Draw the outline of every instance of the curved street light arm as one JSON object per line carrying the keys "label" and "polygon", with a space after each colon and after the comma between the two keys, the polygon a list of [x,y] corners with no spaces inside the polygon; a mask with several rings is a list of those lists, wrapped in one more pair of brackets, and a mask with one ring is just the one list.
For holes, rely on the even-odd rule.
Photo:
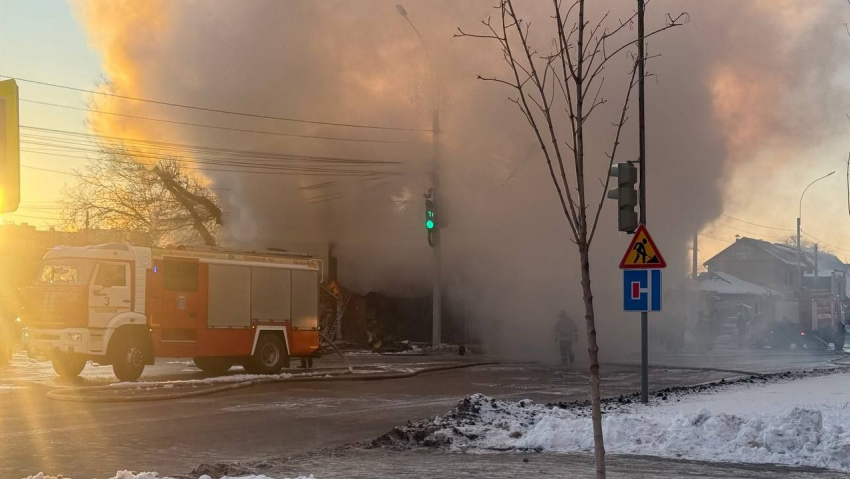
{"label": "curved street light arm", "polygon": [[815,183],[832,175],[836,172],[834,171],[829,173],[812,181],[804,190],[800,198],[798,210],[798,218],[800,218],[802,213],[802,204],[803,198],[808,189]]}

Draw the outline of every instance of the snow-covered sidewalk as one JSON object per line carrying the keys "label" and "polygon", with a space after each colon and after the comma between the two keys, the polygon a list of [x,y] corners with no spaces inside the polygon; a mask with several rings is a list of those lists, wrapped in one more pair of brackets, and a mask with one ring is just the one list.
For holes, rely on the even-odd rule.
{"label": "snow-covered sidewalk", "polygon": [[[767,463],[820,467],[850,472],[850,373],[840,373],[788,381],[733,385],[711,392],[677,397],[649,406],[629,404],[609,410],[603,417],[606,452],[613,454],[632,454],[726,462]],[[456,451],[475,452],[511,450],[526,450],[554,452],[591,451],[593,446],[591,421],[586,407],[563,407],[538,405],[528,401],[510,403],[476,395],[465,399],[451,412],[428,421],[399,428],[377,441],[376,445],[394,445],[415,444]]]}

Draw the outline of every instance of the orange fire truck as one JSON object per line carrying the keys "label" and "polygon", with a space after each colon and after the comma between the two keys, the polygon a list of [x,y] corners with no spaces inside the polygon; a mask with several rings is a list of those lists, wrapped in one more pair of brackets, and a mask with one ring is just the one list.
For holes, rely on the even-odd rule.
{"label": "orange fire truck", "polygon": [[153,364],[156,357],[191,357],[201,370],[211,373],[222,373],[238,363],[249,372],[273,374],[290,365],[290,357],[312,361],[319,348],[318,310],[322,265],[319,260],[303,255],[233,252],[205,249],[154,249],[117,243],[82,247],[57,247],[46,253],[41,270],[26,292],[22,317],[24,342],[31,357],[51,360],[55,371],[61,376],[74,377],[80,374],[89,360],[102,365],[112,365],[116,377],[123,381],[136,381],[146,366]]}

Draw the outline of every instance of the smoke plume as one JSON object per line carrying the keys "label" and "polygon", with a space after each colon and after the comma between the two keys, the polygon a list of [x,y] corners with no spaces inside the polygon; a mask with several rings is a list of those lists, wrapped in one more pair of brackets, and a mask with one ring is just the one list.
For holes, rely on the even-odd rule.
{"label": "smoke plume", "polygon": [[[304,2],[269,0],[246,2],[136,1],[82,3],[76,8],[94,46],[102,53],[110,87],[121,94],[266,115],[327,122],[407,128],[413,131],[355,128],[229,116],[112,99],[98,99],[100,108],[128,114],[210,123],[222,126],[391,143],[295,138],[189,128],[92,115],[91,126],[96,132],[218,147],[377,162],[332,165],[335,171],[312,172],[305,161],[293,162],[293,174],[206,173],[227,207],[222,241],[235,246],[261,248],[272,246],[324,254],[333,242],[342,283],[357,290],[412,296],[430,292],[431,255],[423,225],[423,196],[430,184],[431,134],[431,113],[434,98],[428,61],[417,36],[390,0]],[[810,146],[836,135],[847,87],[837,77],[849,43],[840,20],[847,13],[839,2],[653,0],[647,19],[651,29],[663,26],[665,13],[689,12],[690,23],[648,40],[651,78],[647,85],[648,224],[670,265],[665,280],[673,286],[687,275],[689,249],[694,233],[717,218],[729,197],[747,198],[747,190],[729,188],[729,178],[747,164],[770,157],[763,179]],[[441,135],[439,168],[444,277],[449,310],[466,312],[480,336],[502,351],[538,358],[555,351],[551,331],[558,309],[566,310],[583,325],[577,255],[536,141],[503,87],[475,80],[477,75],[504,76],[506,67],[495,44],[451,37],[458,26],[470,31],[494,11],[492,0],[406,2],[405,9],[426,43],[438,87]],[[614,211],[608,204],[592,251],[592,273],[603,357],[638,348],[637,317],[620,312],[621,285],[617,264],[629,238],[616,232]],[[611,101],[595,113],[589,140],[588,181],[592,205],[598,200],[616,120],[628,80],[628,57],[624,55],[608,68],[603,94]],[[521,16],[532,24],[532,39],[541,52],[551,48],[554,27],[548,2],[516,2]],[[610,9],[612,25],[633,12],[631,1],[592,2],[591,19]],[[619,161],[636,159],[637,112],[634,98]]]}

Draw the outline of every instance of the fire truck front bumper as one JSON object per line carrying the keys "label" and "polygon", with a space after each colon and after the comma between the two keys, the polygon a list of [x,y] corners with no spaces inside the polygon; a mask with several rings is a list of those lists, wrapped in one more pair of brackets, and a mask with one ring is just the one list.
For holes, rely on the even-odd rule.
{"label": "fire truck front bumper", "polygon": [[32,330],[24,329],[22,336],[23,345],[27,351],[30,358],[41,359],[50,359],[55,353],[65,353],[90,354],[90,334],[88,330],[82,329],[40,330]]}

